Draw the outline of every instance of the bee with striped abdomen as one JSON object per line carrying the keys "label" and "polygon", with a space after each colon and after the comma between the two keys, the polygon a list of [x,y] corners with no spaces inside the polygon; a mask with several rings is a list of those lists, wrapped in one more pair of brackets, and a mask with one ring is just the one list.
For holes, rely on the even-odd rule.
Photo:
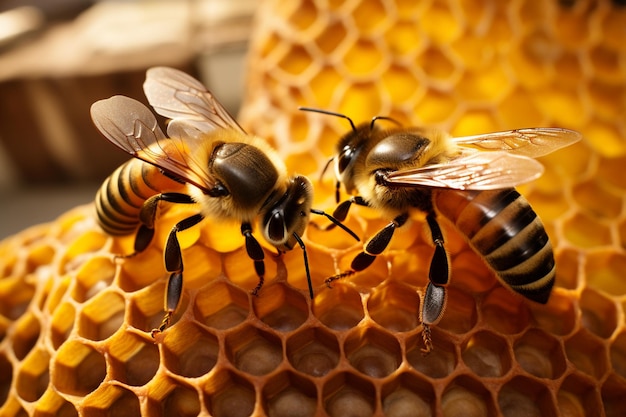
{"label": "bee with striped abdomen", "polygon": [[[136,232],[134,254],[145,250],[153,238],[158,205],[162,202],[199,205],[197,213],[178,222],[169,233],[164,250],[165,268],[170,273],[165,298],[165,315],[160,326],[152,331],[153,336],[167,327],[180,301],[183,283],[183,260],[176,233],[194,226],[207,217],[240,222],[248,255],[253,261],[260,282],[252,292],[256,295],[263,285],[265,270],[263,249],[252,233],[252,224],[257,219],[263,237],[281,253],[291,249],[297,244],[302,248],[311,298],[313,294],[305,245],[301,239],[311,213],[324,215],[336,224],[333,217],[311,207],[313,196],[310,181],[302,175],[288,177],[285,166],[275,150],[264,140],[247,134],[202,84],[191,76],[172,68],[158,67],[148,70],[144,90],[149,102],[160,115],[171,119],[167,127],[168,137],[161,130],[153,113],[140,102],[124,96],[116,96],[94,103],[91,108],[91,116],[96,126],[108,140],[135,158],[118,168],[103,184],[96,196],[97,218],[104,231],[112,235],[127,235]],[[344,225],[338,225],[352,234]]]}
{"label": "bee with striped abdomen", "polygon": [[552,247],[541,221],[525,199],[513,187],[534,180],[542,174],[544,168],[535,158],[580,141],[581,136],[578,132],[557,128],[531,128],[454,138],[438,130],[396,127],[386,130],[378,128],[380,117],[356,127],[346,115],[315,109],[300,109],[346,118],[353,129],[339,140],[334,158],[338,188],[341,184],[352,197],[337,206],[334,215],[339,222],[345,219],[352,204],[372,207],[393,220],[365,243],[364,248],[351,263],[351,269],[329,278],[328,283],[366,269],[388,245],[396,229],[408,221],[410,209],[418,209],[425,213],[435,249],[429,271],[429,281],[422,300],[421,316],[426,354],[432,349],[429,328],[440,320],[444,312],[447,298],[446,289],[450,277],[449,262],[437,216],[442,216],[450,220],[478,254],[482,256],[503,283],[514,291],[533,301],[544,303],[548,301],[555,278],[555,265]]}

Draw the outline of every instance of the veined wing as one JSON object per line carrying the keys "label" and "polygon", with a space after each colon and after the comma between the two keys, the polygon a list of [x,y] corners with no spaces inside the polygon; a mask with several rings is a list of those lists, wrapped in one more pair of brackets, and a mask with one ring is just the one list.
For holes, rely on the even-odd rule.
{"label": "veined wing", "polygon": [[489,190],[513,187],[537,179],[543,172],[542,164],[531,158],[500,151],[501,152],[477,152],[462,156],[445,163],[430,165],[422,167],[393,172],[388,175],[387,180],[389,184],[401,186],[420,186],[446,188],[465,190]]}
{"label": "veined wing", "polygon": [[190,134],[194,132],[194,137],[198,137],[215,129],[228,129],[237,131],[241,133],[246,133],[237,122],[207,89],[202,83],[184,72],[168,67],[155,67],[149,69],[143,87],[148,101],[158,114],[176,121],[180,125],[182,123],[191,127],[185,127],[184,130]]}
{"label": "veined wing", "polygon": [[504,151],[518,155],[529,157],[539,157],[550,153],[579,141],[583,137],[580,133],[572,130],[560,128],[527,128],[462,137],[452,138],[451,140],[458,145],[464,147],[470,147],[484,151]]}
{"label": "veined wing", "polygon": [[98,101],[93,104],[90,111],[93,122],[101,133],[112,143],[133,156],[185,180],[204,190],[208,190],[213,187],[214,181],[205,168],[190,157],[199,145],[186,141],[182,138],[167,138],[158,125],[156,118],[152,112],[140,102],[125,96],[118,95],[107,99]]}

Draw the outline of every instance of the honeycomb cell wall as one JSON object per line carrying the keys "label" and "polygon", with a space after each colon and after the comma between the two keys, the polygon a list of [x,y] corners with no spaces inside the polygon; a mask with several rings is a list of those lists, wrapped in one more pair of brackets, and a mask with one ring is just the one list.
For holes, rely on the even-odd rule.
{"label": "honeycomb cell wall", "polygon": [[[323,279],[347,268],[362,246],[340,231],[310,227],[304,236],[316,295],[310,301],[300,248],[278,257],[266,246],[266,284],[257,297],[249,294],[258,282],[238,226],[208,222],[180,234],[185,264],[185,285],[181,304],[169,328],[153,340],[149,332],[161,322],[167,274],[163,266],[163,244],[173,224],[193,212],[193,207],[174,207],[160,215],[153,244],[141,254],[125,260],[114,255],[131,251],[133,237],[111,238],[97,227],[93,206],[78,207],[49,224],[32,227],[0,243],[0,416],[349,416],[626,416],[626,254],[626,181],[622,171],[626,160],[626,6],[607,0],[544,1],[432,0],[419,2],[374,0],[267,2],[260,3],[251,39],[245,104],[239,119],[247,130],[272,141],[286,161],[289,172],[310,175],[316,191],[315,207],[331,212],[336,205],[331,173],[317,180],[339,137],[350,128],[346,120],[296,110],[301,105],[343,113],[358,123],[382,114],[408,125],[432,125],[460,135],[534,126],[558,126],[581,131],[585,140],[541,159],[547,170],[540,179],[520,189],[543,220],[555,248],[558,279],[547,306],[530,303],[506,289],[449,224],[442,224],[453,271],[444,319],[431,329],[434,350],[425,357],[419,312],[432,251],[422,215],[417,214],[397,232],[388,249],[367,270],[327,287]],[[362,238],[370,237],[390,221],[365,208],[353,210],[346,224]],[[312,221],[324,227],[323,217]]]}

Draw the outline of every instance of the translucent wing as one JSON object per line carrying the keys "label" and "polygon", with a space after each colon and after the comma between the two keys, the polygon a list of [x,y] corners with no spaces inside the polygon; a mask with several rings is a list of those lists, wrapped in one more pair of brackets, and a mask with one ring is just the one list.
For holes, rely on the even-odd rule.
{"label": "translucent wing", "polygon": [[446,163],[437,164],[411,169],[393,172],[388,175],[388,182],[395,185],[410,186],[420,186],[475,190],[488,190],[513,187],[533,180],[539,177],[543,172],[543,165],[534,159],[499,151],[501,152],[478,152],[467,154]]}
{"label": "translucent wing", "polygon": [[529,157],[539,157],[550,153],[579,141],[583,137],[580,133],[572,130],[557,128],[529,128],[507,131],[490,133],[463,137],[454,138],[451,140],[459,146],[470,147],[485,151],[504,151],[518,155]]}
{"label": "translucent wing", "polygon": [[166,137],[160,128],[154,115],[148,108],[141,103],[128,97],[119,95],[95,102],[91,107],[91,117],[98,130],[111,142],[134,157],[156,166],[205,190],[213,188],[214,182],[204,167],[188,157],[195,151],[182,139],[171,139]]}
{"label": "translucent wing", "polygon": [[177,129],[182,125],[188,125],[182,129],[193,137],[199,137],[215,129],[226,129],[235,130],[241,133],[246,133],[232,116],[222,106],[200,81],[181,71],[166,67],[155,67],[148,70],[146,80],[143,87],[148,101],[158,114],[176,121],[179,125]]}

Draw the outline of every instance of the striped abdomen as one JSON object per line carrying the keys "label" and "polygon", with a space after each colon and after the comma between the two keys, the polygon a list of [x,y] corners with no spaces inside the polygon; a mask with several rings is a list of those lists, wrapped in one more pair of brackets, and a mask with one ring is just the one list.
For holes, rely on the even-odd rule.
{"label": "striped abdomen", "polygon": [[501,280],[517,292],[531,300],[541,303],[547,303],[555,278],[555,264],[552,247],[542,223],[525,198],[512,188],[499,190],[487,191],[473,191],[439,190],[433,192],[433,202],[439,213],[453,222],[457,228],[468,240],[471,247],[485,259]]}
{"label": "striped abdomen", "polygon": [[143,203],[152,196],[167,191],[178,191],[184,189],[185,185],[175,181],[161,173],[159,169],[138,159],[131,159],[113,172],[103,183],[97,193],[95,201],[98,221],[103,230],[111,235],[126,235],[135,232],[140,223],[139,214]]}

